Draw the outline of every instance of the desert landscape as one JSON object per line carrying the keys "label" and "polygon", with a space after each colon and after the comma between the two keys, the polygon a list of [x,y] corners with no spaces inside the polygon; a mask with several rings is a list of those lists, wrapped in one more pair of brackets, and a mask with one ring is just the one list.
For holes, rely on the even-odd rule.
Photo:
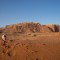
{"label": "desert landscape", "polygon": [[[58,25],[51,24],[45,25],[41,25],[40,23],[28,22],[22,22],[24,23],[19,23],[10,25],[6,25],[5,27],[0,28],[0,60],[60,60],[60,26]],[[5,42],[3,41],[1,37],[3,34],[6,34],[7,38]]]}

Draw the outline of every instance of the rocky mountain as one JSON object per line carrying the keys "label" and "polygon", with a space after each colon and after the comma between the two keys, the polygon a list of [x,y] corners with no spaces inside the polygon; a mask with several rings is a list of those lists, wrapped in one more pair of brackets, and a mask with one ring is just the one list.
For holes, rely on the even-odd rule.
{"label": "rocky mountain", "polygon": [[0,28],[0,33],[44,33],[49,32],[47,33],[52,32],[60,32],[60,26],[58,25],[51,25],[53,24],[47,25],[42,25],[38,23],[30,22],[26,22],[24,23],[20,23],[11,25],[7,25],[3,28]]}

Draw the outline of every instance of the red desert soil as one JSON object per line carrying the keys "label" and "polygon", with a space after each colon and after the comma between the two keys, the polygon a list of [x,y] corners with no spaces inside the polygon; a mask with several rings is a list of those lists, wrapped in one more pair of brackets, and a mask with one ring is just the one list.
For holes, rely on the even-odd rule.
{"label": "red desert soil", "polygon": [[[52,31],[54,29],[49,28],[46,26],[45,25],[41,26],[41,24],[33,23],[19,23],[21,24],[12,25],[14,26],[9,26],[4,28],[0,28],[0,60],[60,60],[60,32],[58,31],[57,33],[56,30]],[[7,36],[6,42],[3,42],[1,36],[3,35],[1,34],[6,34]],[[21,27],[19,28],[18,26],[19,26]],[[16,29],[17,26],[18,28]]]}

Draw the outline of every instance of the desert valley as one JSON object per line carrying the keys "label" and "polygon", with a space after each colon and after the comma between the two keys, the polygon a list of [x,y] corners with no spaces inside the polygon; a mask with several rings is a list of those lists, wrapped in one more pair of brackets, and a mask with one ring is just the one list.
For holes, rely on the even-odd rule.
{"label": "desert valley", "polygon": [[[7,25],[4,27],[0,28],[0,60],[60,60],[60,26],[58,25],[51,24],[47,25],[41,25],[40,23],[28,22],[23,22],[25,23],[20,23],[11,25]],[[5,44],[1,37],[3,34],[4,34],[6,34],[7,38]]]}

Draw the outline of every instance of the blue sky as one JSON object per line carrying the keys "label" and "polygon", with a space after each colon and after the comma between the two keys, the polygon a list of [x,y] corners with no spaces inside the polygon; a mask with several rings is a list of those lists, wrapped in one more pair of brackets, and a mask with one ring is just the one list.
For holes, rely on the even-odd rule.
{"label": "blue sky", "polygon": [[42,24],[59,24],[60,26],[60,0],[0,0],[0,27],[7,25],[12,24],[23,22],[38,22]]}

